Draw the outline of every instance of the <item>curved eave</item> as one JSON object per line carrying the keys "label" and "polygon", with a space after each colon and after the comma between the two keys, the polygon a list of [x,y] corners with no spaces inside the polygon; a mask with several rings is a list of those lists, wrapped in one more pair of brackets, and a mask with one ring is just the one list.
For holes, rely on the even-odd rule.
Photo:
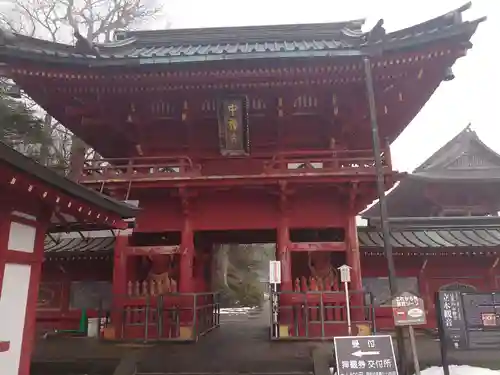
{"label": "curved eave", "polygon": [[446,173],[447,172],[435,173],[418,173],[409,175],[407,179],[418,181],[442,183],[458,182],[471,183],[479,183],[484,184],[490,182],[500,182],[500,168],[496,169],[487,169],[459,170]]}
{"label": "curved eave", "polygon": [[[469,40],[476,30],[479,24],[486,19],[482,18],[477,20],[456,25],[449,26],[442,29],[438,28],[421,33],[416,36],[392,38],[390,34],[383,40],[365,44],[357,48],[342,48],[299,51],[295,50],[287,51],[272,51],[241,53],[202,54],[157,56],[144,56],[130,57],[126,55],[122,56],[98,56],[73,53],[65,53],[58,51],[28,49],[21,46],[11,45],[4,45],[0,47],[0,54],[4,59],[27,60],[41,62],[62,63],[74,65],[82,65],[88,67],[137,66],[155,64],[168,64],[206,62],[215,61],[261,59],[294,58],[329,57],[350,57],[402,51],[422,46],[431,43],[454,38],[460,36],[464,36],[464,42]],[[467,44],[466,48],[472,46]]]}
{"label": "curved eave", "polygon": [[[425,249],[448,248],[495,248],[500,247],[500,229],[487,227],[486,228],[474,227],[461,229],[446,228],[412,229],[391,231],[389,240],[393,248],[399,248],[406,249],[417,248],[425,251]],[[383,248],[384,244],[382,233],[371,228],[363,228],[358,234],[360,248],[368,249]]]}
{"label": "curved eave", "polygon": [[[52,170],[40,164],[18,152],[2,142],[0,142],[0,162],[8,167],[16,176],[23,175],[29,179],[38,181],[42,185],[53,189],[71,198],[90,205],[104,212],[108,212],[122,219],[134,218],[140,210],[128,204],[118,201],[85,187],[58,174]],[[17,182],[17,178],[13,177],[9,184],[10,186],[15,187]]]}
{"label": "curved eave", "polygon": [[46,255],[54,256],[63,253],[74,255],[85,253],[101,253],[114,252],[115,237],[109,236],[111,237],[91,238],[74,238],[54,239],[50,237],[45,238],[44,248]]}

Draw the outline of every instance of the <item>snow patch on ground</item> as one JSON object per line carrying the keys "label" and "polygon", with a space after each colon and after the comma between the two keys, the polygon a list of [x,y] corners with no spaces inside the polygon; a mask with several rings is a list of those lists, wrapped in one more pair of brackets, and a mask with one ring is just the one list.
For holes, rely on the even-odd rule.
{"label": "snow patch on ground", "polygon": [[220,310],[220,314],[223,315],[241,315],[250,313],[252,311],[256,310],[256,307],[242,307],[238,308],[221,308]]}
{"label": "snow patch on ground", "polygon": [[[474,367],[463,365],[459,366],[455,365],[450,365],[450,375],[500,375],[500,370],[493,370],[484,368]],[[442,367],[431,367],[421,371],[421,375],[443,375],[444,373]],[[330,368],[330,374],[335,375],[333,368]]]}
{"label": "snow patch on ground", "polygon": [[[450,368],[450,375],[500,375],[500,370],[493,370],[484,368],[474,367],[462,365],[460,366],[452,365],[448,368]],[[432,367],[421,371],[421,375],[443,375],[443,371],[442,367]]]}

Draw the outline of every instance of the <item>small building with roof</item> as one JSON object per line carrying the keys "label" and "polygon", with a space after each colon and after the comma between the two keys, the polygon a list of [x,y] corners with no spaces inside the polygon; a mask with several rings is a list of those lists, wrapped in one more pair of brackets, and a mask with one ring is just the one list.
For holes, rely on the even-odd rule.
{"label": "small building with roof", "polygon": [[63,228],[68,231],[96,228],[105,230],[124,229],[128,226],[127,219],[134,218],[138,211],[136,207],[111,199],[74,182],[37,163],[12,149],[4,143],[0,143],[0,342],[0,363],[1,373],[7,375],[28,375],[35,334],[35,317],[44,256],[45,239],[52,231],[59,231]]}

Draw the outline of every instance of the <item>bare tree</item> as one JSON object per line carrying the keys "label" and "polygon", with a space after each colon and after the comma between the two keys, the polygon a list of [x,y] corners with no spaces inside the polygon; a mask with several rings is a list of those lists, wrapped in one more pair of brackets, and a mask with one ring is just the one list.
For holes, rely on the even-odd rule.
{"label": "bare tree", "polygon": [[56,42],[68,43],[72,41],[72,31],[77,31],[91,42],[109,42],[113,39],[113,35],[116,30],[123,30],[138,27],[154,19],[162,16],[162,0],[10,0],[13,10],[8,14],[0,15],[0,22],[16,32],[26,35],[34,36]]}
{"label": "bare tree", "polygon": [[[12,12],[0,14],[0,24],[19,34],[37,37],[55,42],[69,43],[74,42],[74,36],[82,38],[91,43],[96,42],[111,42],[115,31],[128,29],[137,27],[162,15],[161,0],[11,0]],[[40,145],[40,159],[43,164],[56,164],[66,170],[71,159],[75,160],[83,160],[82,154],[88,153],[88,147],[59,123],[48,114],[44,113],[43,130],[46,135],[57,139],[50,145]],[[81,166],[75,166],[69,168],[76,174]]]}

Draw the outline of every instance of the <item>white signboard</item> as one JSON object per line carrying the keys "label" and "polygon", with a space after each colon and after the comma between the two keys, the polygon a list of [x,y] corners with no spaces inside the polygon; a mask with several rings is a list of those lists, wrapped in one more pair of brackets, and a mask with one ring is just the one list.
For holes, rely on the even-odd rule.
{"label": "white signboard", "polygon": [[270,261],[269,276],[269,283],[272,284],[281,284],[281,262],[279,261]]}
{"label": "white signboard", "polygon": [[342,284],[343,283],[347,283],[351,282],[351,276],[350,271],[351,273],[351,267],[347,265],[343,265],[337,269],[341,270],[340,271],[340,276]]}

